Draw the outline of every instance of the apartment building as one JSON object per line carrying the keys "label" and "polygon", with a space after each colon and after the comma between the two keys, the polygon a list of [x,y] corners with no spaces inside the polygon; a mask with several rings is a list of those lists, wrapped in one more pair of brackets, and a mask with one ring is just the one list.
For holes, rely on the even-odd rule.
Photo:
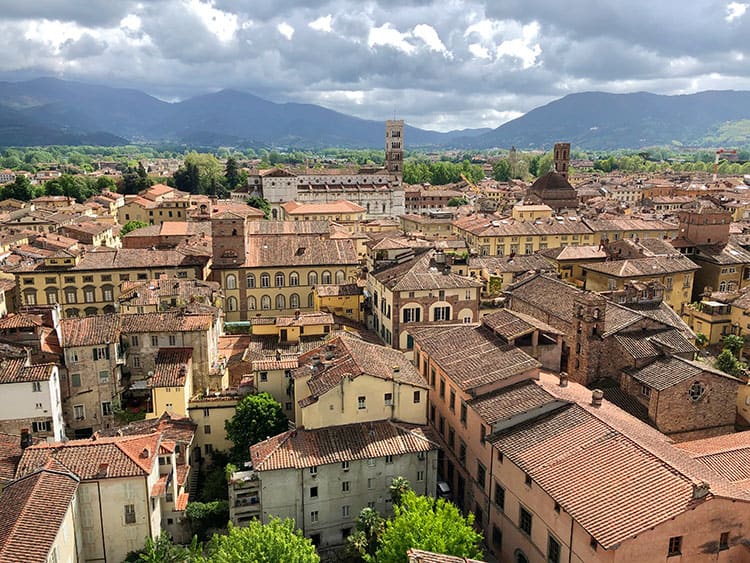
{"label": "apartment building", "polygon": [[189,194],[163,184],[156,184],[135,195],[127,195],[123,205],[117,209],[117,219],[119,224],[123,225],[130,221],[140,221],[150,225],[160,224],[166,221],[185,221],[192,211],[209,208],[211,204],[210,197],[203,195]]}
{"label": "apartment building", "polygon": [[479,301],[482,284],[478,281],[452,273],[444,252],[435,250],[428,250],[404,262],[368,273],[367,278],[367,289],[370,301],[370,317],[368,323],[386,344],[401,350],[411,350],[412,344],[407,328],[425,323],[448,324],[458,322],[468,323],[475,322],[479,316]]}
{"label": "apartment building", "polygon": [[365,218],[366,208],[353,202],[344,199],[330,202],[316,202],[300,203],[295,200],[280,204],[281,215],[278,219],[289,221],[330,221],[356,228]]}
{"label": "apartment building", "polygon": [[583,222],[597,235],[591,244],[598,244],[604,242],[613,242],[624,239],[642,239],[655,238],[665,240],[670,240],[678,236],[680,229],[679,225],[672,223],[655,219],[645,219],[633,217],[623,217],[613,218],[599,217],[595,218],[584,218]]}
{"label": "apartment building", "polygon": [[215,282],[193,279],[168,278],[164,276],[155,279],[123,282],[120,286],[120,295],[118,299],[120,314],[155,313],[183,307],[193,304],[207,305],[222,308],[223,304],[223,296],[220,285]]}

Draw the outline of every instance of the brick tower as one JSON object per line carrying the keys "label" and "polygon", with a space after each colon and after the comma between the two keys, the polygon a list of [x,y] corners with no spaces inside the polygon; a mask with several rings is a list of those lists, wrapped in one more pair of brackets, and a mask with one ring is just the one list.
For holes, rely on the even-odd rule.
{"label": "brick tower", "polygon": [[554,146],[553,158],[554,156],[554,168],[556,172],[567,179],[570,160],[570,143],[556,143]]}
{"label": "brick tower", "polygon": [[247,247],[247,218],[241,215],[229,212],[225,212],[219,215],[212,217],[211,222],[213,265],[217,267],[226,267],[239,266],[245,262]]}
{"label": "brick tower", "polygon": [[593,292],[585,292],[575,297],[573,326],[574,334],[574,346],[570,356],[568,368],[570,379],[583,385],[587,385],[599,378],[600,363],[603,359],[601,355],[603,351],[601,335],[605,332],[605,321],[606,299],[602,296]]}
{"label": "brick tower", "polygon": [[403,173],[403,154],[404,146],[403,142],[404,120],[387,120],[385,134],[385,167],[388,172],[401,178]]}

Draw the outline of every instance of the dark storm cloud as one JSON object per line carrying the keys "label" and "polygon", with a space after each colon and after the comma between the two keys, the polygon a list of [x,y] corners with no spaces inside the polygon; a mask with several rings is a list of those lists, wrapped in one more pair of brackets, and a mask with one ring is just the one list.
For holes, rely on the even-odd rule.
{"label": "dark storm cloud", "polygon": [[16,79],[45,75],[137,88],[166,99],[182,98],[223,88],[242,89],[273,100],[317,103],[348,113],[376,120],[397,113],[416,125],[439,128],[492,126],[567,93],[584,90],[686,92],[709,88],[750,88],[750,77],[744,41],[750,32],[750,0],[736,1],[571,0],[564,3],[539,0],[356,0],[35,0],[31,2],[0,0],[0,18],[6,31],[0,38],[0,79]]}

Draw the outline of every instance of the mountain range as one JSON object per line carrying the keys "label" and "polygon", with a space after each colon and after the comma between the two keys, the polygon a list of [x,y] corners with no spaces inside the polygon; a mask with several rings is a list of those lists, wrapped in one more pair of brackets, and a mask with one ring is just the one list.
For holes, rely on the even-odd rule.
{"label": "mountain range", "polygon": [[[67,144],[116,145],[130,143],[164,143],[202,147],[228,146],[316,148],[325,147],[383,147],[383,122],[361,119],[312,104],[276,103],[244,92],[224,90],[172,103],[163,101],[140,91],[47,78],[21,82],[0,82],[0,146]],[[439,133],[406,125],[404,136],[407,147],[463,148],[482,149],[495,147],[550,148],[554,142],[563,140],[583,149],[613,149],[675,144],[692,145],[750,143],[750,91],[708,91],[690,95],[668,96],[647,93],[615,94],[596,92],[572,94],[533,110],[495,129],[481,128]]]}

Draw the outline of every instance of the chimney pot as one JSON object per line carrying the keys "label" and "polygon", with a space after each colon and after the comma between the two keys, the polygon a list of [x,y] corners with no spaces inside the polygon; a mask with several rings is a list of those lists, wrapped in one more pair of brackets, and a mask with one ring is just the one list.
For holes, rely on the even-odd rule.
{"label": "chimney pot", "polygon": [[559,386],[562,387],[567,387],[568,383],[568,373],[563,371],[559,375]]}
{"label": "chimney pot", "polygon": [[602,390],[598,389],[594,389],[592,392],[592,398],[591,402],[592,406],[596,407],[600,407],[602,403],[604,394]]}

